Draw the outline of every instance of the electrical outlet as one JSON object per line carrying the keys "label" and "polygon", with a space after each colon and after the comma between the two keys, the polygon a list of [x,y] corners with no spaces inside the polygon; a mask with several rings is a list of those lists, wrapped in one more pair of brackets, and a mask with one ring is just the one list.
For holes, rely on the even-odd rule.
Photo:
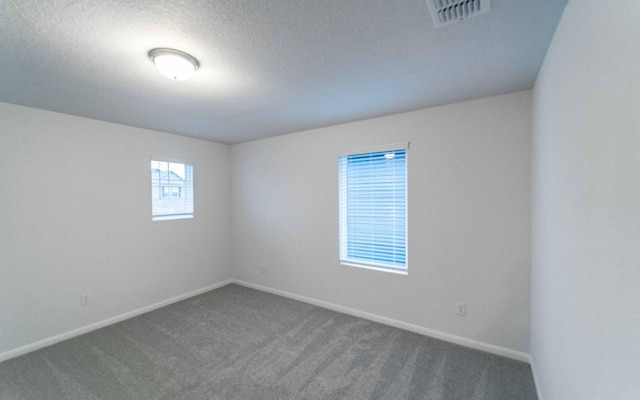
{"label": "electrical outlet", "polygon": [[460,316],[466,316],[467,312],[466,308],[466,304],[462,302],[458,302],[457,304],[456,302],[456,314]]}
{"label": "electrical outlet", "polygon": [[80,306],[88,306],[91,304],[90,299],[90,297],[88,293],[84,294],[83,293],[80,297]]}
{"label": "electrical outlet", "polygon": [[263,274],[267,274],[269,272],[269,268],[268,265],[264,264],[263,264],[261,265],[260,266],[260,272]]}

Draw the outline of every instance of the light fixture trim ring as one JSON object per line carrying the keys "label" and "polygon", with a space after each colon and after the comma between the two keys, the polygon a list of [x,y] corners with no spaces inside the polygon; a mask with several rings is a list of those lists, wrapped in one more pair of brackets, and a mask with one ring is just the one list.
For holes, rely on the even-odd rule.
{"label": "light fixture trim ring", "polygon": [[156,48],[149,51],[148,55],[151,60],[155,63],[154,59],[159,56],[168,55],[172,55],[177,56],[186,60],[194,66],[194,71],[197,71],[199,68],[199,62],[194,57],[187,53],[178,50],[167,48]]}

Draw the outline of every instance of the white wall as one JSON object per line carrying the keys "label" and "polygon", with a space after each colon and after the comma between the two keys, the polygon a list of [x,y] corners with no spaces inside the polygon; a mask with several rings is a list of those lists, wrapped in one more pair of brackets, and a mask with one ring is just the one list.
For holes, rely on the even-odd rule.
{"label": "white wall", "polygon": [[[229,148],[225,145],[7,104],[0,102],[0,355],[27,345],[226,280],[230,277],[229,229]],[[166,156],[193,161],[195,185],[195,219],[151,222],[150,155]],[[80,308],[80,296],[90,292],[92,305]]]}
{"label": "white wall", "polygon": [[[420,326],[525,353],[529,351],[530,185],[530,91],[506,95],[320,129],[232,146],[232,209],[234,277],[244,281]],[[338,228],[337,155],[339,150],[402,141],[411,141],[408,157],[409,192],[409,276],[404,276],[339,265],[338,259]],[[455,316],[455,304],[458,300],[468,304],[468,317]],[[260,264],[269,264],[269,274],[260,274]]]}
{"label": "white wall", "polygon": [[541,396],[545,400],[624,400],[640,398],[640,36],[640,1],[618,1],[574,0],[568,4],[536,83],[534,96],[533,263],[532,292],[532,356]]}

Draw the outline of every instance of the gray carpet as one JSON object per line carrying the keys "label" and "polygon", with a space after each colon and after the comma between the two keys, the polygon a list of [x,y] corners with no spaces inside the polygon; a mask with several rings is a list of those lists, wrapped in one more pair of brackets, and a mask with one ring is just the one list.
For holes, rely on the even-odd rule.
{"label": "gray carpet", "polygon": [[0,400],[27,399],[50,400],[65,399],[261,399],[361,399],[518,400],[537,399],[530,369],[527,364],[474,350],[236,285],[230,285],[184,301],[49,347],[0,364]]}

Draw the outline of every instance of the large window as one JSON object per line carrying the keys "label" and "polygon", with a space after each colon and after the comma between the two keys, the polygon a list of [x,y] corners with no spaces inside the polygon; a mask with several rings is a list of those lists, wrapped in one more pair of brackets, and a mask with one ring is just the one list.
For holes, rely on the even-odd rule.
{"label": "large window", "polygon": [[152,160],[151,167],[152,207],[152,217],[153,221],[162,220],[188,218],[193,218],[194,207],[193,184],[193,166],[186,163]]}
{"label": "large window", "polygon": [[401,273],[407,273],[407,143],[379,148],[372,152],[349,154],[339,156],[340,228],[340,260],[342,264],[366,267]]}

